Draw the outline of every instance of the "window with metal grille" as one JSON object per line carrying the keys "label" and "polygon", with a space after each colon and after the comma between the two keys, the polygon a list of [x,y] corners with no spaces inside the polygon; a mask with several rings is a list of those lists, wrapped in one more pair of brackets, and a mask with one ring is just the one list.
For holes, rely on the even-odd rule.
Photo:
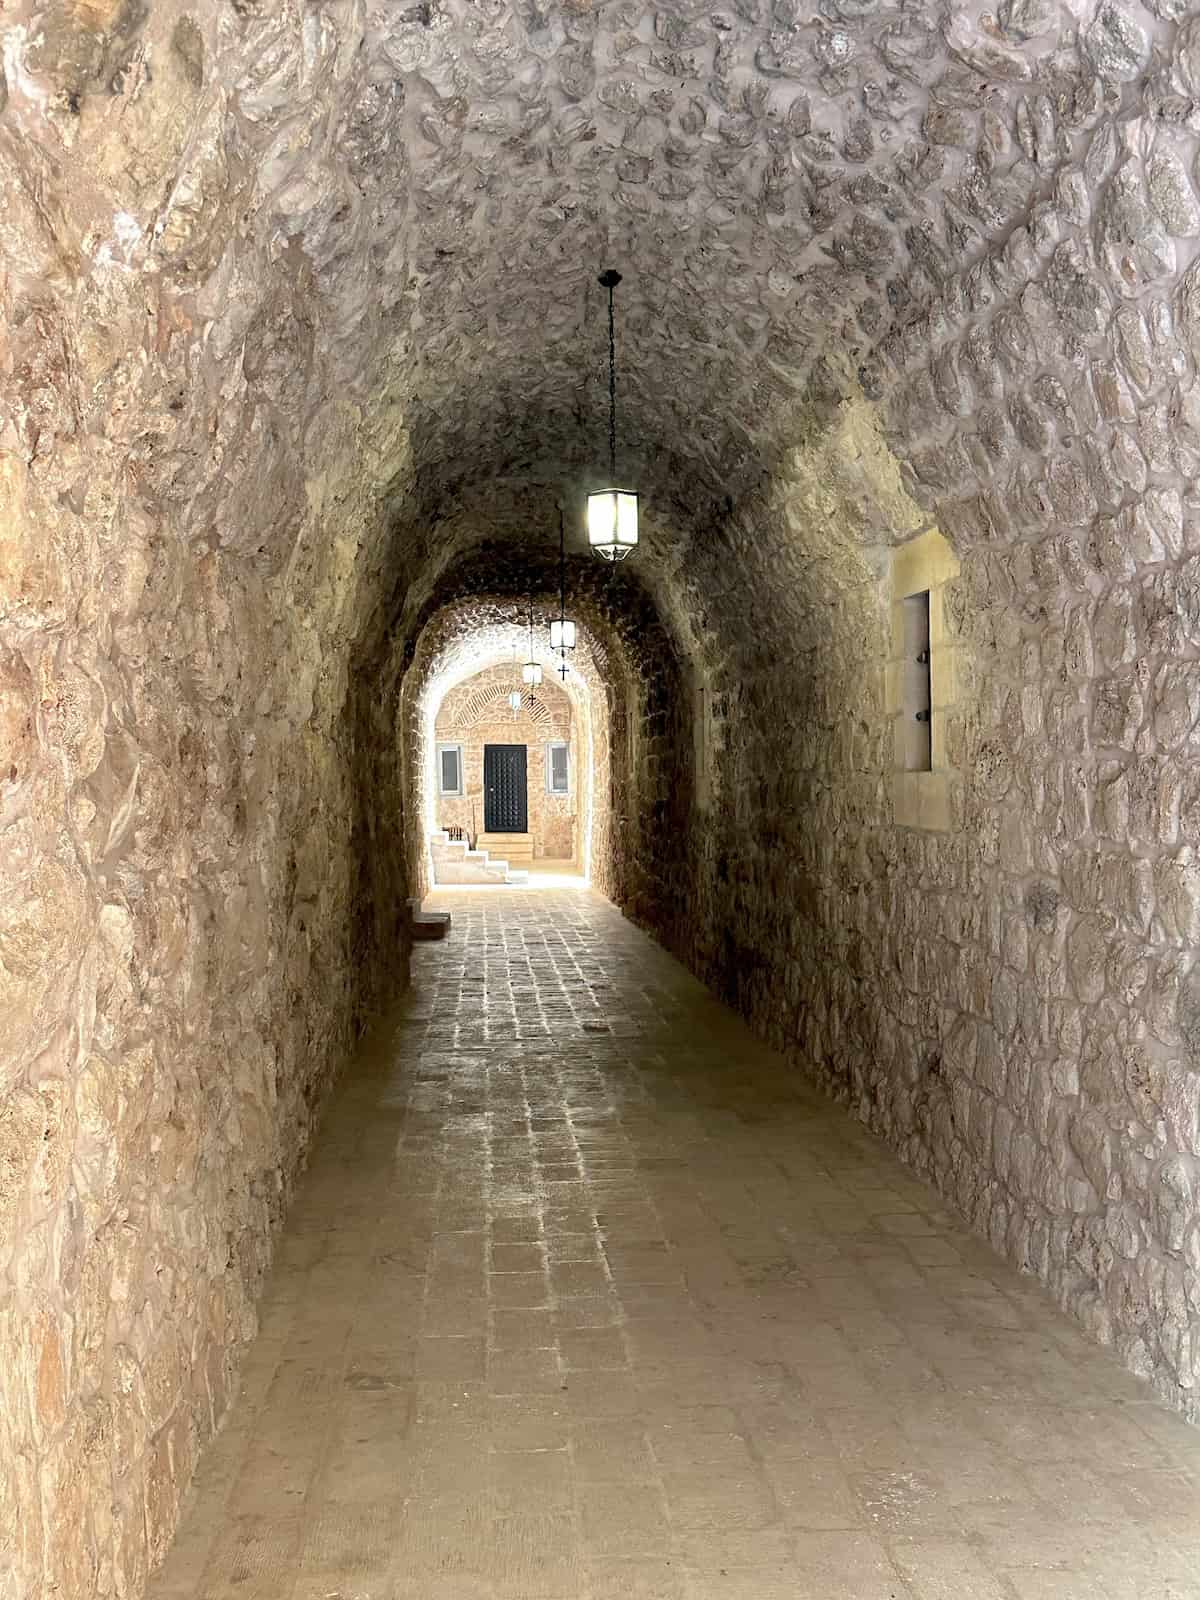
{"label": "window with metal grille", "polygon": [[558,741],[547,744],[546,767],[546,781],[547,791],[552,794],[569,794],[569,747],[567,743]]}
{"label": "window with metal grille", "polygon": [[904,765],[907,771],[932,771],[930,594],[925,591],[906,597],[903,601],[904,657],[903,669]]}
{"label": "window with metal grille", "polygon": [[438,746],[439,784],[440,793],[444,795],[461,795],[463,791],[463,777],[462,746],[456,744]]}

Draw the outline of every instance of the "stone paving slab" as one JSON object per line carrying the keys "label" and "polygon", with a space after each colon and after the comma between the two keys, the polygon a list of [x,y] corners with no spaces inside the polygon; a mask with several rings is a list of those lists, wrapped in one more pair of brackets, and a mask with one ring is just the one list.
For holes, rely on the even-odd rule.
{"label": "stone paving slab", "polygon": [[588,890],[456,894],[451,938],[414,952],[414,989],[343,1080],[280,1245],[237,1405],[205,1459],[175,1547],[150,1589],[151,1600],[1200,1600],[1200,1433],[1165,1408],[954,1218],[848,1115],[816,1094],[668,956]]}

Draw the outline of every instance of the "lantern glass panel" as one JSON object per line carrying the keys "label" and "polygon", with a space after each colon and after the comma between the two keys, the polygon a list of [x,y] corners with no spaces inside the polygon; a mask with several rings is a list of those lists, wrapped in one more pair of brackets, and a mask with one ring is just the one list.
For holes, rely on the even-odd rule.
{"label": "lantern glass panel", "polygon": [[636,493],[616,491],[614,495],[616,506],[615,522],[617,543],[627,548],[633,548],[638,542],[638,498]]}
{"label": "lantern glass panel", "polygon": [[587,518],[589,542],[593,547],[597,547],[610,544],[614,537],[616,513],[615,494],[611,491],[601,491],[589,495],[587,505]]}
{"label": "lantern glass panel", "polygon": [[638,497],[635,492],[610,489],[588,495],[588,526],[589,544],[599,554],[610,560],[620,560],[636,547],[638,540]]}

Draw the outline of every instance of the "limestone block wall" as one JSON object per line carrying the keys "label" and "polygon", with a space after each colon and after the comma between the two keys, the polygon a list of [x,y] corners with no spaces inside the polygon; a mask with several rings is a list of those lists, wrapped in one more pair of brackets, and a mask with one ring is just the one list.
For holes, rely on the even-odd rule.
{"label": "limestone block wall", "polygon": [[[1073,533],[1046,504],[1046,544],[959,539],[961,570],[944,569],[933,657],[937,735],[934,773],[905,773],[896,763],[893,596],[910,587],[904,544],[849,556],[823,626],[793,617],[802,647],[764,672],[749,653],[713,690],[709,804],[694,817],[691,852],[696,910],[685,949],[699,972],[941,1189],[995,1247],[1044,1280],[1067,1309],[1194,1417],[1200,1366],[1200,1060],[1195,1047],[1200,936],[1190,760],[1197,716],[1188,588],[1195,512],[1180,487],[1104,490],[1110,511],[1082,471],[1075,477],[1092,529]],[[747,545],[769,543],[780,525],[746,519]],[[1117,441],[1095,455],[1097,472],[1123,448]]]}
{"label": "limestone block wall", "polygon": [[[485,744],[521,744],[527,747],[527,781],[529,826],[535,858],[573,861],[583,844],[579,836],[581,785],[590,778],[580,771],[580,756],[575,747],[575,722],[568,694],[546,674],[542,685],[531,691],[522,686],[522,710],[514,717],[506,699],[515,682],[520,682],[520,669],[502,665],[485,669],[449,691],[438,711],[435,727],[436,742],[461,745],[464,764],[464,793],[460,796],[438,795],[438,822],[440,827],[460,826],[468,833],[484,833],[483,754]],[[562,739],[570,744],[571,788],[567,795],[549,795],[546,786],[546,743]]]}
{"label": "limestone block wall", "polygon": [[[6,12],[0,99],[0,879],[0,1591],[7,1600],[136,1596],[167,1545],[196,1457],[229,1404],[275,1235],[333,1075],[345,1059],[382,969],[363,925],[356,831],[368,762],[345,713],[366,577],[381,534],[379,487],[403,456],[394,418],[364,419],[344,357],[326,341],[329,307],[306,259],[273,246],[281,212],[254,183],[254,152],[275,137],[274,114],[264,103],[251,136],[211,74],[218,19],[201,27],[172,6],[43,17],[23,7]],[[250,54],[231,23],[229,81],[240,81]],[[289,97],[289,128],[313,113],[313,93]],[[274,162],[267,190],[289,180],[286,158]],[[403,946],[388,958],[391,982],[403,981]]]}
{"label": "limestone block wall", "polygon": [[962,558],[958,607],[975,665],[975,717],[963,743],[966,833],[987,915],[958,946],[976,981],[940,1029],[943,1085],[929,1092],[925,1129],[902,1107],[896,1127],[996,1241],[1040,1273],[1083,1321],[1195,1416],[1200,1375],[1200,1057],[1193,1048],[1199,924],[1190,769],[1198,712],[1192,568],[1200,550],[1200,510],[1191,486],[1199,463],[1194,282],[1196,128],[1165,113],[1195,79],[1200,35],[1189,22],[1112,118],[1089,127],[1040,216],[991,268],[991,283],[965,275],[930,350],[894,349],[904,376],[892,417],[912,456],[913,482]]}
{"label": "limestone block wall", "polygon": [[[1044,201],[1002,247],[949,275],[933,308],[882,344],[876,453],[853,423],[860,402],[837,401],[806,441],[779,461],[771,485],[732,511],[718,570],[697,572],[696,592],[727,594],[725,616],[756,621],[703,662],[716,731],[708,805],[694,826],[695,893],[703,909],[689,938],[696,966],[937,1184],[995,1245],[1040,1277],[1095,1335],[1191,1415],[1200,1417],[1200,1053],[1196,1052],[1200,938],[1194,762],[1200,713],[1194,567],[1200,550],[1197,273],[1196,128],[1182,111],[1200,63],[1197,27],[1190,21],[1144,72],[1132,61],[1108,71],[1109,95],[1043,107],[1058,142]],[[892,602],[904,545],[937,526],[959,570],[945,570],[937,615],[953,654],[935,781],[895,772]]]}
{"label": "limestone block wall", "polygon": [[322,659],[328,634],[353,592],[340,565],[347,547],[318,513],[295,533],[307,570],[290,592],[316,629],[278,618],[266,662],[257,644],[277,573],[181,524],[149,517],[118,493],[104,518],[105,478],[93,471],[86,515],[63,498],[62,461],[29,465],[6,462],[4,670],[7,741],[0,862],[0,1591],[13,1596],[134,1594],[165,1549],[196,1456],[230,1401],[239,1348],[255,1329],[254,1301],[325,1089],[354,1039],[358,972],[352,959],[354,769],[340,723],[345,681]]}

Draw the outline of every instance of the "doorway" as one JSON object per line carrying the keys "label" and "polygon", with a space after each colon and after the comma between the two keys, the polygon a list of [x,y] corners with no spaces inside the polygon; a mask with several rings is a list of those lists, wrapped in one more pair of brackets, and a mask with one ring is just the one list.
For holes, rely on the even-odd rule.
{"label": "doorway", "polygon": [[489,833],[527,833],[528,824],[527,747],[523,745],[484,744],[484,832]]}

